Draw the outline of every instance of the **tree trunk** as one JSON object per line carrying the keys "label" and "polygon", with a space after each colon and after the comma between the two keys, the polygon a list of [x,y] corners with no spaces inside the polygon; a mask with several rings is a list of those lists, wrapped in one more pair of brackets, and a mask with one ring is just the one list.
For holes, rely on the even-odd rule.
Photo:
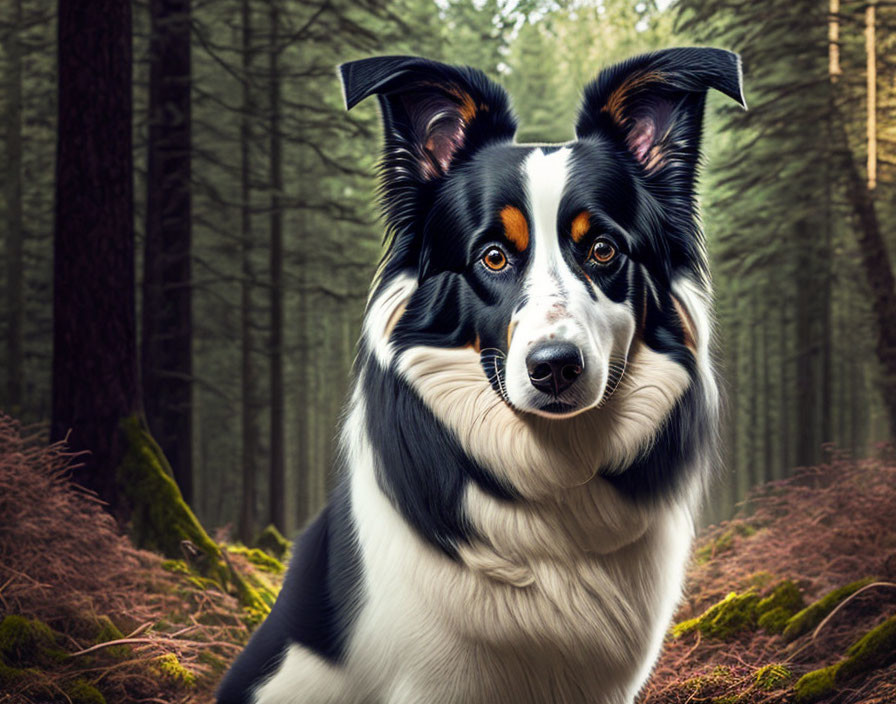
{"label": "tree trunk", "polygon": [[193,493],[192,456],[192,344],[191,287],[191,206],[190,189],[191,167],[191,119],[190,0],[150,0],[151,21],[146,236],[144,263],[142,334],[142,380],[147,423],[169,461],[184,499],[191,504]]}
{"label": "tree trunk", "polygon": [[253,110],[251,83],[252,50],[252,33],[250,0],[242,0],[242,108],[240,128],[241,170],[241,241],[242,253],[241,304],[241,388],[242,488],[239,535],[247,545],[254,539],[255,528],[257,431],[255,420],[254,384],[255,380],[252,356],[253,343],[251,305],[253,275],[252,271],[251,192],[251,117]]}
{"label": "tree trunk", "polygon": [[52,416],[51,440],[67,438],[72,451],[85,451],[75,475],[78,482],[94,490],[121,517],[122,505],[114,476],[126,452],[127,440],[119,428],[122,421],[140,411],[135,334],[131,65],[131,4],[126,0],[58,0],[58,129],[54,256],[54,326]]}
{"label": "tree trunk", "polygon": [[7,105],[6,128],[6,160],[5,187],[7,236],[4,255],[6,259],[7,352],[6,407],[13,413],[21,413],[23,401],[24,357],[23,351],[24,307],[22,169],[22,46],[20,34],[22,30],[22,0],[11,0],[9,24],[6,45],[6,53],[8,69],[6,99]]}
{"label": "tree trunk", "polygon": [[796,223],[795,242],[798,251],[796,265],[796,342],[794,355],[796,372],[795,387],[796,406],[799,410],[798,423],[796,430],[796,451],[795,462],[797,466],[809,466],[814,464],[817,454],[816,420],[817,414],[815,372],[815,342],[813,334],[813,312],[815,308],[810,292],[814,285],[811,275],[814,257],[813,230],[807,221],[801,220]]}
{"label": "tree trunk", "polygon": [[876,336],[876,354],[880,367],[880,392],[888,415],[890,438],[896,440],[896,284],[885,240],[879,226],[873,192],[869,190],[856,165],[849,149],[845,130],[841,122],[839,129],[842,160],[846,183],[846,194],[859,225],[856,231],[860,263],[866,279],[871,297],[871,304]]}
{"label": "tree trunk", "polygon": [[271,279],[270,296],[271,320],[270,343],[270,466],[269,487],[270,522],[281,532],[285,531],[285,470],[284,427],[283,356],[283,245],[281,197],[283,186],[282,151],[280,131],[280,100],[281,82],[279,74],[279,22],[277,0],[270,0],[270,17],[271,43],[269,55],[270,147],[270,166],[271,206],[270,219],[270,273]]}
{"label": "tree trunk", "polygon": [[776,479],[788,476],[790,469],[790,440],[791,432],[790,427],[791,409],[789,391],[789,376],[788,371],[790,354],[789,335],[789,329],[786,311],[788,307],[784,305],[779,305],[779,357],[780,361],[779,374],[779,435],[780,439],[779,454],[779,468]]}

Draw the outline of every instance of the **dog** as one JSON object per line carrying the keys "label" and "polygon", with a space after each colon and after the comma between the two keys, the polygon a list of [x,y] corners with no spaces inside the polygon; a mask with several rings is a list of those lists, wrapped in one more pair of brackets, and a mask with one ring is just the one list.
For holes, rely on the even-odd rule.
{"label": "dog", "polygon": [[719,394],[713,366],[710,279],[695,194],[706,93],[714,88],[744,106],[739,56],[716,48],[676,48],[640,56],[604,70],[585,90],[572,142],[557,145],[515,144],[516,121],[504,90],[479,71],[408,56],[384,56],[346,63],[340,67],[347,108],[376,94],[385,131],[381,196],[389,237],[368,301],[340,443],[341,480],[328,505],[300,536],[277,604],[229,671],[217,693],[221,704],[371,704],[631,703],[651,672],[680,596],[699,503],[715,462]]}

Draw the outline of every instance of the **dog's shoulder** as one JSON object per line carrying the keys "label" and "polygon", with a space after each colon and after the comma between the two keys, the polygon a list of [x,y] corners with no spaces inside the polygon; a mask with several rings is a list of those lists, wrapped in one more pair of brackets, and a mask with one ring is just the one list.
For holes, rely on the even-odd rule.
{"label": "dog's shoulder", "polygon": [[337,663],[343,660],[360,593],[361,566],[351,519],[348,491],[341,486],[335,493],[331,501],[294,542],[290,566],[279,596],[272,610],[228,672],[217,693],[219,704],[250,702],[253,690],[274,672],[292,645],[301,645],[328,661]]}

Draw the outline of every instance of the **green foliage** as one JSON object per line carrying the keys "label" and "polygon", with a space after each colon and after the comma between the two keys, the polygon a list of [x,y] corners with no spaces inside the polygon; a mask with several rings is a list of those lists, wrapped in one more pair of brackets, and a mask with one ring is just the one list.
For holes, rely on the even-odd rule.
{"label": "green foliage", "polygon": [[797,681],[794,690],[798,704],[809,704],[830,695],[851,678],[896,660],[896,616],[893,616],[866,634],[849,648],[845,657],[835,664],[806,674]]}
{"label": "green foliage", "polygon": [[797,613],[789,619],[783,632],[783,636],[787,641],[791,641],[818,626],[824,618],[836,608],[840,603],[863,587],[873,582],[874,577],[868,577],[835,589]]}
{"label": "green foliage", "polygon": [[282,562],[258,548],[250,548],[240,545],[228,545],[226,549],[229,553],[242,555],[254,566],[264,571],[276,574],[280,574],[284,572],[285,568]]}

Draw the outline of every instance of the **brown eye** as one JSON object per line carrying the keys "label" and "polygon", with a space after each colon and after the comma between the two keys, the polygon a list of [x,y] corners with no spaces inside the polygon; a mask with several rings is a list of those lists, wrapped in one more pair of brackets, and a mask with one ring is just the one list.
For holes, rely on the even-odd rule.
{"label": "brown eye", "polygon": [[504,252],[498,247],[490,247],[484,254],[482,258],[483,263],[490,271],[500,271],[506,267],[507,263],[507,258]]}
{"label": "brown eye", "polygon": [[591,259],[600,264],[608,264],[616,255],[617,251],[613,244],[608,240],[604,238],[598,238],[593,245],[589,255]]}

